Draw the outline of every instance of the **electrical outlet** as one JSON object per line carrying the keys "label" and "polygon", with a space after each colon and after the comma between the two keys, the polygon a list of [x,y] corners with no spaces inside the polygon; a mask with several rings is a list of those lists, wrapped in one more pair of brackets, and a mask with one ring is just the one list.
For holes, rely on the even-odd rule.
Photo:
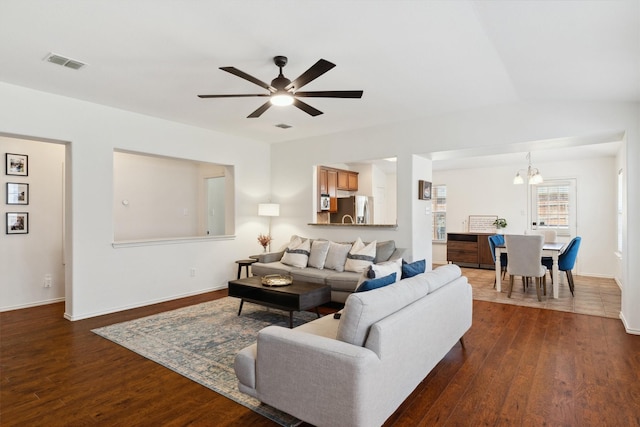
{"label": "electrical outlet", "polygon": [[43,286],[46,288],[50,288],[52,285],[52,278],[51,274],[46,274],[44,277]]}
{"label": "electrical outlet", "polygon": [[190,275],[191,277],[195,277],[196,275],[196,270],[195,268],[191,268],[190,271]]}

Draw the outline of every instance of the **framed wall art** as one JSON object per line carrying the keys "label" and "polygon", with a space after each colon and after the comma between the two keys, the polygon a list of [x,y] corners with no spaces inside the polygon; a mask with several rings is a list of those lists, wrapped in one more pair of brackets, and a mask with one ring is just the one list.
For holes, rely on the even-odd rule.
{"label": "framed wall art", "polygon": [[469,215],[468,230],[469,232],[488,233],[496,233],[496,227],[494,223],[497,218],[497,215]]}
{"label": "framed wall art", "polygon": [[421,200],[431,200],[432,184],[432,183],[427,181],[421,180],[419,180],[419,191],[418,198]]}
{"label": "framed wall art", "polygon": [[29,184],[23,183],[15,183],[8,182],[6,185],[6,204],[11,205],[29,205]]}
{"label": "framed wall art", "polygon": [[8,153],[7,152],[5,156],[6,160],[6,175],[28,176],[28,155]]}
{"label": "framed wall art", "polygon": [[6,234],[27,234],[29,230],[29,214],[25,212],[6,212]]}

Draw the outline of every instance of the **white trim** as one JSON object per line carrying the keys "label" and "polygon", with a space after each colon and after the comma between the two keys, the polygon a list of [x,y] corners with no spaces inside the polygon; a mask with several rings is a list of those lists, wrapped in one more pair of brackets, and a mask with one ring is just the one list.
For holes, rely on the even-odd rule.
{"label": "white trim", "polygon": [[164,302],[176,300],[182,298],[198,295],[227,288],[227,284],[216,287],[208,288],[188,293],[171,296],[166,298],[162,298],[125,306],[119,307],[97,312],[85,314],[78,316],[72,316],[65,312],[64,314],[64,318],[71,321],[76,321],[114,313],[127,310],[146,306]]}
{"label": "white trim", "polygon": [[173,244],[177,244],[197,242],[232,240],[236,238],[236,235],[223,235],[219,236],[200,236],[176,238],[166,238],[142,240],[132,240],[113,242],[112,245],[115,248],[120,248],[144,246],[166,245]]}
{"label": "white trim", "polygon": [[640,335],[640,329],[634,329],[629,327],[628,323],[625,318],[623,313],[621,311],[619,316],[625,328],[625,330],[628,334],[639,335]]}
{"label": "white trim", "polygon": [[59,297],[61,298],[56,298],[48,300],[41,301],[18,305],[14,306],[4,307],[0,307],[0,312],[10,311],[15,310],[29,308],[56,303],[65,301],[65,297]]}

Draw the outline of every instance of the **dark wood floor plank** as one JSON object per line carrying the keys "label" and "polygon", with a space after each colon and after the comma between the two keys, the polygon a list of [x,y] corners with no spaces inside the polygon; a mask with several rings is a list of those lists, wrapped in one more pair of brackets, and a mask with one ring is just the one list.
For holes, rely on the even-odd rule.
{"label": "dark wood floor plank", "polygon": [[[465,350],[457,343],[384,425],[389,426],[493,425],[640,426],[640,337],[626,334],[620,320],[479,301],[474,301],[473,327],[465,336]],[[226,296],[225,290],[75,322],[63,319],[63,303],[0,313],[0,426],[73,426],[116,425],[139,426],[275,426],[273,422],[226,398],[172,371],[92,333],[92,329]],[[492,278],[487,276],[487,286],[491,286]]]}

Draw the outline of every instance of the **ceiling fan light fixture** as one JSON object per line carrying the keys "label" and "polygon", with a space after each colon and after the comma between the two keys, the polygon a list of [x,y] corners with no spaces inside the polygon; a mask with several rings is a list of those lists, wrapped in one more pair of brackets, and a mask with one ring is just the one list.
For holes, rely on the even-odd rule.
{"label": "ceiling fan light fixture", "polygon": [[293,100],[294,100],[292,95],[288,93],[276,93],[270,97],[270,101],[272,105],[279,106],[288,106],[293,104]]}

